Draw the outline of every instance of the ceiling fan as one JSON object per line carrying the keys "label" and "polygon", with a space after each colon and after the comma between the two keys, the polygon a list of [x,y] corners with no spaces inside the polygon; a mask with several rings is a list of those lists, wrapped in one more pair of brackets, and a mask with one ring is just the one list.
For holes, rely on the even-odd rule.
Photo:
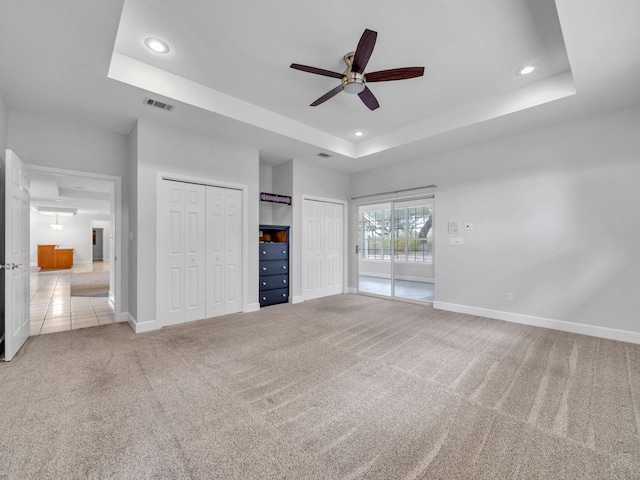
{"label": "ceiling fan", "polygon": [[377,109],[379,104],[376,98],[366,84],[368,82],[378,82],[408,79],[423,76],[425,67],[409,67],[384,70],[365,74],[364,70],[370,58],[374,48],[377,36],[377,32],[365,28],[355,51],[343,55],[347,67],[343,74],[314,67],[294,63],[289,67],[299,70],[319,75],[341,79],[341,84],[314,101],[310,106],[318,106],[343,91],[353,94],[357,94],[365,105],[371,110]]}

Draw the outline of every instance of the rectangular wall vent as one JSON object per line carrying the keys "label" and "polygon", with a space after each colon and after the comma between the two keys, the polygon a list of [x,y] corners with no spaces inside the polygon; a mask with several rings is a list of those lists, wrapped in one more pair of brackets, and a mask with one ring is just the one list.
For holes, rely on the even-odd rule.
{"label": "rectangular wall vent", "polygon": [[172,105],[162,102],[146,97],[143,103],[147,105],[156,107],[164,110],[171,111],[174,109],[174,105]]}
{"label": "rectangular wall vent", "polygon": [[324,158],[331,158],[331,155],[327,154],[328,153],[320,152],[322,153],[318,153],[317,156]]}

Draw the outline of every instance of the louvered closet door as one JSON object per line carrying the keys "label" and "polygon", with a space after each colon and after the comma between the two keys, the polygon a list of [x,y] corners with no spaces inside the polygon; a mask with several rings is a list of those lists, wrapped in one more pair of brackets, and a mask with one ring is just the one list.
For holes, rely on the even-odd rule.
{"label": "louvered closet door", "polygon": [[206,314],[207,318],[241,311],[242,275],[242,191],[209,186],[206,192],[206,220],[207,254],[206,261],[207,269]]}
{"label": "louvered closet door", "polygon": [[158,283],[158,320],[161,326],[171,325],[204,318],[205,312],[205,275],[204,266],[205,252],[204,248],[205,232],[205,186],[165,180],[161,182],[161,199],[159,221],[159,235],[160,262],[157,267]]}

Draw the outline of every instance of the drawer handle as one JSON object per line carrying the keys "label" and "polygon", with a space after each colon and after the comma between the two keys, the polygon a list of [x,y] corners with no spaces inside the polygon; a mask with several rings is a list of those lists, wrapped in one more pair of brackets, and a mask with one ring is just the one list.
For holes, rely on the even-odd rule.
{"label": "drawer handle", "polygon": [[288,295],[284,293],[283,292],[282,296],[285,297]]}
{"label": "drawer handle", "polygon": [[282,268],[286,270],[287,268],[287,266],[283,265]]}
{"label": "drawer handle", "polygon": [[268,269],[266,267],[262,267],[262,270],[265,271]]}
{"label": "drawer handle", "polygon": [[286,278],[285,280],[282,280],[283,285],[284,284],[288,283],[287,282]]}
{"label": "drawer handle", "polygon": [[267,282],[262,282],[262,285],[265,286],[267,285]]}
{"label": "drawer handle", "polygon": [[262,297],[262,300],[266,301],[268,299],[266,297]]}
{"label": "drawer handle", "polygon": [[266,253],[266,251],[262,251],[262,254],[265,255]]}
{"label": "drawer handle", "polygon": [[287,253],[286,250],[283,250],[282,253],[285,254]]}

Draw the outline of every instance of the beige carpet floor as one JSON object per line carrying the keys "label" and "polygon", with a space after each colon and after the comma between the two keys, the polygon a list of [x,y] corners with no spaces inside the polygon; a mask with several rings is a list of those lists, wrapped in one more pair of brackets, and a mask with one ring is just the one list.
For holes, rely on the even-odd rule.
{"label": "beige carpet floor", "polygon": [[90,272],[74,273],[70,276],[70,296],[95,297],[107,297],[109,292],[109,271],[94,271]]}
{"label": "beige carpet floor", "polygon": [[429,307],[352,295],[343,295],[292,305],[279,305],[248,314],[236,314],[136,335],[124,323],[31,338],[11,363],[0,365],[0,478],[160,478],[277,479],[640,479],[640,346],[435,310]]}

